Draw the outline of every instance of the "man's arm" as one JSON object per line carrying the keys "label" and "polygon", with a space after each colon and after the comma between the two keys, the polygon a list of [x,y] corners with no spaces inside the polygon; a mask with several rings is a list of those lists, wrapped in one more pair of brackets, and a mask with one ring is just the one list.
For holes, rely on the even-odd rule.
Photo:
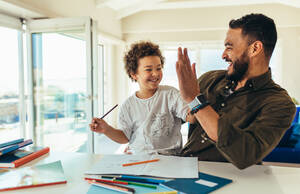
{"label": "man's arm", "polygon": [[[216,144],[217,148],[227,160],[239,168],[242,169],[262,161],[277,145],[287,129],[290,127],[295,111],[295,105],[290,101],[285,101],[271,102],[263,107],[251,123],[245,127],[241,128],[236,123],[232,123],[232,117],[228,114],[224,114],[219,118],[218,133],[219,140]],[[240,112],[242,117],[243,112]]]}
{"label": "man's arm", "polygon": [[[181,48],[178,48],[178,60],[176,64],[176,69],[179,83],[180,93],[183,99],[184,100],[188,103],[190,103],[196,96],[200,94],[200,91],[196,76],[195,63],[191,66],[189,58],[187,53],[187,49],[185,48],[183,53]],[[198,111],[195,115],[197,119],[209,137],[211,139],[216,142],[218,141],[218,121],[219,117],[218,113],[214,111],[212,107],[208,105],[208,106]]]}

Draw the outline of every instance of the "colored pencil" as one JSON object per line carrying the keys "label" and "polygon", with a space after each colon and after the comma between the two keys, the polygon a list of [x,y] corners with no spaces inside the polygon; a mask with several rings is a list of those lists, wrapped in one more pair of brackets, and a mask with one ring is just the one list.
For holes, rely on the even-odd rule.
{"label": "colored pencil", "polygon": [[146,163],[155,162],[159,161],[159,159],[152,159],[154,160],[150,160],[135,162],[122,164],[123,167],[134,165],[142,164]]}
{"label": "colored pencil", "polygon": [[130,194],[135,193],[135,190],[132,188],[122,186],[113,184],[111,183],[106,183],[98,181],[94,181],[88,180],[89,183],[93,185],[102,187],[108,189],[117,191],[125,193],[129,193]]}
{"label": "colored pencil", "polygon": [[122,175],[122,177],[117,177],[114,179],[119,180],[130,181],[143,183],[150,184],[159,184],[165,182],[164,180],[160,180],[148,178],[142,177],[132,176],[126,175]]}
{"label": "colored pencil", "polygon": [[139,180],[148,182],[157,184],[166,182],[166,180],[160,179],[155,179],[147,177],[134,176],[128,175],[121,175],[122,179],[123,178],[129,179],[127,178],[134,180]]}
{"label": "colored pencil", "polygon": [[122,182],[132,185],[140,186],[145,187],[156,189],[158,187],[154,185],[145,184],[137,182],[128,181],[124,180],[118,180],[118,182]]}
{"label": "colored pencil", "polygon": [[104,179],[92,178],[88,178],[86,177],[83,179],[88,180],[93,180],[103,182],[112,183],[119,184],[128,185],[128,183],[123,181],[110,180]]}

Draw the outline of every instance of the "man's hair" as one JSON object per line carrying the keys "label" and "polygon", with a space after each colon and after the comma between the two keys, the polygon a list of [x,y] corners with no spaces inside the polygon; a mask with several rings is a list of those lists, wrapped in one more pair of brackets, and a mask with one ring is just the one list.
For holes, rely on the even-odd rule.
{"label": "man's hair", "polygon": [[142,41],[132,44],[129,51],[125,53],[124,60],[125,65],[125,69],[129,77],[134,81],[137,81],[133,79],[130,74],[133,73],[134,75],[137,71],[139,59],[149,56],[157,56],[160,58],[162,67],[163,67],[164,63],[164,58],[162,55],[158,45],[148,41]]}
{"label": "man's hair", "polygon": [[269,58],[272,56],[272,53],[276,44],[277,38],[277,34],[276,27],[274,21],[270,18],[262,14],[254,14],[252,13],[235,20],[234,19],[229,22],[229,27],[233,29],[240,28],[242,29],[242,33],[244,36],[248,36],[249,44],[250,44],[257,40],[261,41],[263,44],[264,52],[266,57]]}

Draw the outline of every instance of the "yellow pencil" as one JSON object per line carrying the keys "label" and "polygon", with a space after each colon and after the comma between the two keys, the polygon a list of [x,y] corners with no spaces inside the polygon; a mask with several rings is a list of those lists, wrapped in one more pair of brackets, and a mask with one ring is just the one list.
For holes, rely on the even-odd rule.
{"label": "yellow pencil", "polygon": [[177,194],[178,192],[174,190],[175,191],[166,191],[162,192],[148,193],[149,194]]}

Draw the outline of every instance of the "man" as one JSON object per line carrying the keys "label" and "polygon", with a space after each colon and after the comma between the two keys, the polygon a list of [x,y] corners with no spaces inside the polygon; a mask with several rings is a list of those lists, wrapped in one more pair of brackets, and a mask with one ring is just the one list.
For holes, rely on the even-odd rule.
{"label": "man", "polygon": [[176,64],[177,75],[179,80],[179,85],[182,98],[189,104],[192,114],[194,114],[198,122],[190,128],[188,141],[182,150],[182,156],[198,156],[199,160],[216,161],[226,161],[230,162],[238,168],[243,169],[255,164],[260,163],[264,157],[274,149],[290,125],[295,113],[295,106],[286,91],[272,81],[269,62],[277,40],[277,34],[275,25],[273,20],[261,14],[249,14],[239,19],[230,21],[229,28],[225,41],[225,49],[221,57],[229,64],[227,71],[223,70],[207,72],[198,79],[198,84],[196,77],[195,64],[190,65],[187,49],[178,49],[178,60]]}

